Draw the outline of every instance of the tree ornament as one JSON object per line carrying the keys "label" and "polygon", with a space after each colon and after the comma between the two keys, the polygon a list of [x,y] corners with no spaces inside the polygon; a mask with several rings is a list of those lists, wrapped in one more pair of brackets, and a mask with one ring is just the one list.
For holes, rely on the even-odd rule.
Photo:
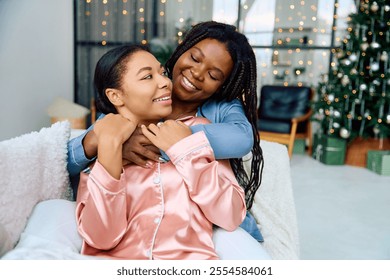
{"label": "tree ornament", "polygon": [[343,126],[340,130],[340,132],[339,132],[341,137],[345,139],[349,138],[351,133],[349,130],[344,127]]}
{"label": "tree ornament", "polygon": [[371,6],[371,8],[370,6],[371,11],[376,12],[379,10],[379,4],[378,6],[377,2],[374,1]]}
{"label": "tree ornament", "polygon": [[367,42],[365,42],[361,44],[360,47],[363,51],[366,51],[368,49],[369,45]]}
{"label": "tree ornament", "polygon": [[347,58],[343,59],[341,62],[344,66],[348,66],[351,65],[351,61]]}
{"label": "tree ornament", "polygon": [[388,12],[390,11],[390,6],[389,5],[385,5],[384,8],[385,11]]}
{"label": "tree ornament", "polygon": [[386,123],[389,124],[390,124],[390,113],[388,113],[386,117]]}
{"label": "tree ornament", "polygon": [[371,48],[376,49],[380,48],[381,46],[378,42],[374,41],[370,44],[370,46]]}
{"label": "tree ornament", "polygon": [[340,124],[338,122],[334,122],[333,125],[333,127],[337,129],[340,128]]}
{"label": "tree ornament", "polygon": [[357,75],[358,73],[357,69],[356,68],[352,68],[350,71],[350,74],[353,75]]}
{"label": "tree ornament", "polygon": [[379,63],[377,62],[373,62],[371,65],[371,70],[374,71],[378,71],[380,67]]}
{"label": "tree ornament", "polygon": [[359,89],[363,91],[367,89],[367,85],[365,84],[361,84],[359,87]]}
{"label": "tree ornament", "polygon": [[379,135],[380,131],[380,129],[378,125],[375,125],[373,128],[373,132],[374,132],[376,139],[378,135]]}
{"label": "tree ornament", "polygon": [[383,61],[388,61],[389,57],[387,52],[385,51],[383,51],[380,57],[380,60]]}
{"label": "tree ornament", "polygon": [[344,75],[342,78],[341,83],[343,86],[347,86],[350,82],[350,80],[348,76],[349,75]]}
{"label": "tree ornament", "polygon": [[333,115],[336,119],[337,118],[341,117],[341,113],[337,110],[334,110]]}
{"label": "tree ornament", "polygon": [[349,57],[349,58],[351,62],[355,62],[357,60],[357,56],[356,53],[352,53]]}

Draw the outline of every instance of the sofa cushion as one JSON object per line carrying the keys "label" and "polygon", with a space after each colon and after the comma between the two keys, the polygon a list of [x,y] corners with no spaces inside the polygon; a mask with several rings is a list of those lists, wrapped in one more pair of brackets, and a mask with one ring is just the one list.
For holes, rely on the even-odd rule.
{"label": "sofa cushion", "polygon": [[[21,136],[0,142],[0,181],[1,185],[0,200],[0,222],[7,231],[12,247],[16,245],[31,213],[34,206],[40,201],[55,198],[70,198],[69,178],[67,170],[67,144],[70,134],[70,126],[69,122],[58,122],[47,128],[42,128],[39,132],[35,131]],[[0,243],[4,242],[0,239]]]}

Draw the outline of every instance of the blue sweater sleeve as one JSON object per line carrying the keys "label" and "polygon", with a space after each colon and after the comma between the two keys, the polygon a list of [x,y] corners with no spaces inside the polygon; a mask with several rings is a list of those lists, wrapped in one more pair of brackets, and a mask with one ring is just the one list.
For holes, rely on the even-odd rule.
{"label": "blue sweater sleeve", "polygon": [[241,102],[238,100],[234,100],[230,102],[222,101],[223,102],[210,101],[204,104],[198,111],[198,116],[202,116],[211,121],[211,124],[197,125],[191,127],[192,132],[204,131],[214,151],[216,159],[241,158],[250,152],[254,144],[252,127],[245,115]]}
{"label": "blue sweater sleeve", "polygon": [[[67,167],[70,177],[77,175],[96,159],[96,157],[89,159],[86,157],[84,149],[82,142],[87,132],[93,129],[93,125],[91,125],[84,133],[79,136],[74,138],[69,141],[67,146],[68,152]],[[98,119],[104,118],[104,114],[101,114]]]}

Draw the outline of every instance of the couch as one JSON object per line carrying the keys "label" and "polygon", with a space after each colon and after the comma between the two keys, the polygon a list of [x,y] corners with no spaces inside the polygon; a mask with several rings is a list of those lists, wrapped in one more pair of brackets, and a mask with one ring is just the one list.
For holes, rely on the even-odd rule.
{"label": "couch", "polygon": [[[81,246],[81,239],[77,232],[72,197],[66,165],[67,159],[67,141],[75,135],[67,121],[62,121],[36,131],[14,138],[0,142],[0,180],[2,189],[0,195],[0,258],[5,259],[82,259],[86,257],[79,254]],[[261,146],[263,150],[265,161],[261,187],[256,194],[251,212],[255,218],[264,238],[263,246],[272,259],[299,259],[298,229],[290,173],[289,157],[285,146],[273,142],[262,141]],[[244,161],[246,169],[250,168],[250,158],[246,157]],[[37,229],[45,233],[37,235]]]}

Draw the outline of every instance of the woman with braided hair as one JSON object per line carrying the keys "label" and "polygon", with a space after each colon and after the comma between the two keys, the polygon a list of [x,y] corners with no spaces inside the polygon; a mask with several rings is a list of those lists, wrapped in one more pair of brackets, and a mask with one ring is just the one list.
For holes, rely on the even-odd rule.
{"label": "woman with braided hair", "polygon": [[[173,81],[172,103],[172,113],[165,119],[177,119],[186,116],[201,116],[206,118],[212,123],[191,126],[192,133],[204,131],[213,149],[216,159],[230,159],[231,165],[238,181],[245,191],[247,210],[251,208],[255,194],[260,185],[263,165],[263,158],[256,126],[257,86],[256,60],[252,49],[246,37],[233,26],[212,21],[198,23],[187,33],[183,41],[176,49],[165,65],[169,77]],[[77,175],[84,168],[94,160],[97,154],[97,143],[93,128],[91,126],[86,133],[70,141],[68,145],[68,169],[71,176]],[[148,168],[156,161],[169,160],[164,154],[152,147],[151,143],[139,130],[139,134],[133,133],[123,146],[123,152],[124,164],[135,164]],[[252,217],[248,214],[241,227],[248,231],[258,240],[262,238]],[[252,156],[251,171],[248,175],[244,169],[242,157],[250,153]],[[226,54],[226,60],[217,60],[219,53]]]}

